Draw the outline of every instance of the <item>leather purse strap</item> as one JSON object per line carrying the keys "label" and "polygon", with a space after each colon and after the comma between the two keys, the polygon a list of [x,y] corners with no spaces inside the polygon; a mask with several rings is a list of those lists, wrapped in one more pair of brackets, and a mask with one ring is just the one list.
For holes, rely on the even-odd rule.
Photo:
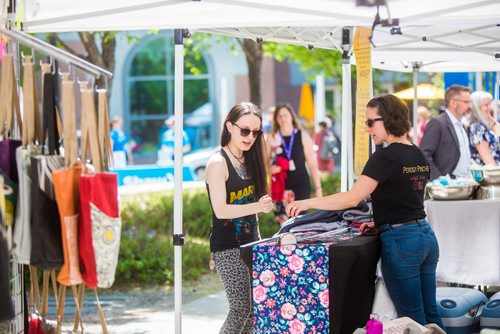
{"label": "leather purse strap", "polygon": [[102,172],[103,170],[102,153],[101,146],[98,139],[97,124],[93,90],[88,88],[87,82],[81,82],[82,111],[81,122],[82,144],[82,161],[84,165],[81,171],[86,172],[86,165],[87,155],[89,155],[95,170],[95,172]]}
{"label": "leather purse strap", "polygon": [[15,110],[16,119],[19,129],[19,134],[22,134],[22,118],[20,113],[20,109],[17,88],[17,84],[14,73],[14,67],[12,55],[6,54],[4,57],[1,73],[0,92],[0,136],[4,134],[8,137],[11,137],[14,129],[14,112]]}
{"label": "leather purse strap", "polygon": [[24,125],[22,129],[22,144],[25,148],[29,145],[35,143],[42,144],[42,138],[40,122],[38,101],[35,84],[34,71],[33,64],[31,60],[31,56],[26,56],[23,63],[23,123]]}
{"label": "leather purse strap", "polygon": [[104,149],[101,150],[102,156],[102,160],[105,166],[103,167],[112,167],[113,165],[112,151],[110,135],[110,128],[108,102],[106,92],[106,90],[100,89],[98,92],[98,111],[99,143],[103,146],[100,146]]}
{"label": "leather purse strap", "polygon": [[62,90],[61,103],[63,122],[64,156],[65,154],[65,166],[68,167],[72,166],[78,162],[78,145],[77,141],[76,118],[75,104],[74,81],[69,81],[67,72],[62,75]]}

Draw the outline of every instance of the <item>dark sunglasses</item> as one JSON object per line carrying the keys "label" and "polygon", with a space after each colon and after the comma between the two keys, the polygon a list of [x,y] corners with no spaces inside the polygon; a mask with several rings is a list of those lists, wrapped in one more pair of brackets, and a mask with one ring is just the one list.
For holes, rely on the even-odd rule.
{"label": "dark sunglasses", "polygon": [[374,119],[368,119],[365,121],[365,125],[369,127],[370,129],[373,126],[376,121],[380,121],[384,119],[382,118],[376,118]]}
{"label": "dark sunglasses", "polygon": [[246,128],[242,128],[238,125],[235,123],[231,123],[240,129],[240,133],[242,137],[247,137],[251,132],[254,138],[257,138],[263,132],[261,129],[257,130],[251,130]]}

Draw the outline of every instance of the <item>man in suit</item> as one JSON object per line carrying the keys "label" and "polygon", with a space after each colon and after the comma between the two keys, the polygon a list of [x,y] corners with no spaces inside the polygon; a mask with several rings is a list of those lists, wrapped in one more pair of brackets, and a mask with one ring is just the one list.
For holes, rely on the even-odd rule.
{"label": "man in suit", "polygon": [[470,162],[469,139],[461,121],[462,117],[470,111],[471,105],[470,88],[459,85],[452,85],[445,91],[445,100],[446,110],[438,116],[430,120],[421,139],[420,146],[430,164],[430,180],[434,179],[440,176],[448,174],[452,177],[463,177],[467,176]]}

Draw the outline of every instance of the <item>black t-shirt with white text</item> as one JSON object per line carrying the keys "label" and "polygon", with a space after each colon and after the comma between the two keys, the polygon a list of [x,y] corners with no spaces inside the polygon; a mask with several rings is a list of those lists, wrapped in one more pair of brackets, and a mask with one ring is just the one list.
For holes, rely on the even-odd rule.
{"label": "black t-shirt with white text", "polygon": [[379,183],[375,190],[371,195],[372,199],[374,219],[376,226],[380,226],[386,224],[394,224],[403,223],[417,219],[422,219],[426,217],[423,201],[424,197],[425,186],[430,176],[430,168],[427,160],[421,150],[417,147],[413,145],[407,145],[399,143],[394,143],[389,146],[375,152],[369,159],[364,168],[362,174],[378,181]]}

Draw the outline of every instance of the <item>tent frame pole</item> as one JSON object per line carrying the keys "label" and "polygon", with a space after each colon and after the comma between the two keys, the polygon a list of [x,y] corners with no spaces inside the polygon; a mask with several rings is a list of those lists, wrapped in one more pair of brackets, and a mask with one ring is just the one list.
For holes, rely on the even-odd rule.
{"label": "tent frame pole", "polygon": [[185,238],[183,234],[182,208],[183,206],[183,121],[184,77],[184,38],[190,36],[186,29],[174,29],[175,50],[174,48],[175,60],[174,71],[175,75],[174,96],[174,117],[175,121],[174,132],[174,219],[173,235],[174,255],[174,291],[175,325],[175,334],[182,334],[182,248]]}
{"label": "tent frame pole", "polygon": [[421,66],[418,62],[414,62],[412,65],[413,71],[413,87],[414,91],[413,104],[413,143],[418,146],[418,128],[417,124],[418,120],[418,111],[417,113],[418,105],[418,78],[420,67]]}
{"label": "tent frame pole", "polygon": [[353,144],[352,115],[351,68],[350,62],[352,42],[352,27],[345,27],[343,33],[343,38],[342,45],[343,49],[342,62],[342,113],[341,136],[342,140],[341,145],[341,192],[344,192],[348,190],[348,183],[352,185],[353,181],[353,164],[352,149],[349,154],[349,149],[353,147],[352,142]]}

